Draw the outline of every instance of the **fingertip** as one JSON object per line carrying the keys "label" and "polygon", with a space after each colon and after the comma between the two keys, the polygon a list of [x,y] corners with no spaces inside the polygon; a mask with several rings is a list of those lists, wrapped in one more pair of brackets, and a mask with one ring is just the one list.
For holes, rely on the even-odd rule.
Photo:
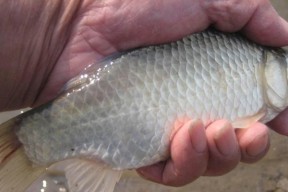
{"label": "fingertip", "polygon": [[163,183],[167,185],[174,186],[181,186],[189,183],[193,181],[199,177],[205,172],[207,164],[208,159],[208,155],[206,137],[205,131],[203,123],[199,120],[192,120],[183,125],[173,138],[171,145],[171,158],[166,164],[165,169],[163,175]]}
{"label": "fingertip", "polygon": [[238,141],[231,123],[225,120],[218,120],[211,124],[207,129],[207,134],[209,153],[209,159],[208,168],[205,175],[209,176],[213,176],[222,175],[228,172],[234,168],[238,164],[240,160],[240,153]]}
{"label": "fingertip", "polygon": [[249,163],[253,163],[259,160],[264,157],[268,150],[270,145],[269,138],[270,137],[266,134],[262,135],[260,135],[255,138],[249,145],[247,148],[246,152],[247,154],[246,159],[243,158],[243,162]]}
{"label": "fingertip", "polygon": [[249,21],[242,30],[245,35],[252,40],[263,45],[279,47],[286,46],[288,45],[288,22],[286,21],[281,17],[279,15],[273,7],[268,1],[263,1],[264,3],[263,5],[259,5],[259,8],[255,10],[254,14],[252,16]]}
{"label": "fingertip", "polygon": [[205,129],[203,124],[202,121],[198,120],[191,120],[193,121],[189,122],[187,128],[188,128],[188,132],[190,137],[190,141],[192,146],[196,152],[201,153],[205,152],[207,149],[207,145]]}
{"label": "fingertip", "polygon": [[239,151],[238,146],[237,139],[235,135],[234,130],[231,124],[226,120],[219,120],[212,124],[211,126],[215,126],[212,128],[216,129],[216,131],[213,137],[215,144],[215,145],[217,148],[218,152],[220,152],[222,156],[228,156],[233,155]]}
{"label": "fingertip", "polygon": [[237,136],[238,138],[241,151],[241,161],[247,163],[253,163],[262,159],[267,152],[270,146],[269,131],[266,125],[259,123],[255,123],[254,125],[247,129],[237,130]]}
{"label": "fingertip", "polygon": [[277,116],[273,120],[268,123],[268,126],[275,131],[280,134],[288,136],[288,117],[287,119],[288,115],[288,108],[286,109]]}
{"label": "fingertip", "polygon": [[204,174],[207,166],[208,157],[208,153],[205,130],[203,123],[199,120],[193,120],[184,124],[184,125],[177,129],[172,139],[170,148],[171,158],[164,162],[162,162],[149,166],[137,169],[138,174],[144,178],[154,182],[160,183],[165,185],[174,186],[182,186],[189,183],[193,181],[199,177]]}
{"label": "fingertip", "polygon": [[165,162],[160,162],[153,165],[148,166],[139,168],[136,170],[139,175],[144,178],[151,181],[159,183],[162,183],[162,174],[165,167]]}

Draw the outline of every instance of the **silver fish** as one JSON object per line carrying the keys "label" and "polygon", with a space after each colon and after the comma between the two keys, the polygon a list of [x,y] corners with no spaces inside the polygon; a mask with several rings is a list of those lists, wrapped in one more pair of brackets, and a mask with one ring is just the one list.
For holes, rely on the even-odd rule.
{"label": "silver fish", "polygon": [[[201,119],[206,125],[218,119],[223,118],[230,120],[236,128],[244,128],[257,121],[266,122],[272,119],[288,106],[287,66],[288,62],[288,53],[284,50],[279,48],[275,49],[261,46],[251,42],[238,34],[227,34],[212,30],[203,32],[186,37],[181,40],[168,44],[146,47],[109,58],[100,63],[89,66],[81,74],[70,81],[59,96],[53,101],[18,118],[16,136],[21,143],[28,158],[33,164],[45,167],[52,165],[52,170],[59,170],[56,163],[60,162],[68,182],[68,187],[73,191],[83,191],[88,187],[93,191],[112,191],[120,175],[120,171],[126,169],[133,169],[153,164],[169,157],[169,138],[175,122],[184,122],[190,119]],[[0,186],[6,185],[1,180],[6,175],[0,170]],[[8,132],[11,136],[10,132],[4,131],[0,137]],[[99,184],[94,183],[99,178]]]}

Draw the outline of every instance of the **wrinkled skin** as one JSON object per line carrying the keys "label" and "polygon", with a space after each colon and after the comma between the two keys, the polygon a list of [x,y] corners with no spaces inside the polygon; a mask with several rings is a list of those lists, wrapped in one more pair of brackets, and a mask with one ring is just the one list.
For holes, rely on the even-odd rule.
{"label": "wrinkled skin", "polygon": [[[277,46],[283,46],[288,45],[288,24],[275,11],[267,0],[202,0],[160,0],[156,1],[116,0],[49,0],[35,1],[31,0],[9,1],[1,0],[0,23],[1,41],[0,54],[0,111],[40,105],[54,98],[65,83],[80,72],[89,64],[98,62],[105,57],[116,52],[142,46],[173,41],[189,34],[201,31],[212,25],[220,30],[230,32],[239,31],[254,41],[264,45]],[[225,174],[234,168],[240,161],[250,163],[260,160],[266,153],[269,147],[268,128],[259,122],[247,129],[234,131],[230,123],[225,120],[219,120],[204,128],[201,122],[193,120],[188,123],[175,128],[175,132],[171,137],[171,158],[164,162],[137,170],[142,176],[153,181],[168,185],[179,186],[189,183],[203,175],[215,176]],[[288,135],[287,120],[287,109],[269,124],[271,128],[284,135]]]}

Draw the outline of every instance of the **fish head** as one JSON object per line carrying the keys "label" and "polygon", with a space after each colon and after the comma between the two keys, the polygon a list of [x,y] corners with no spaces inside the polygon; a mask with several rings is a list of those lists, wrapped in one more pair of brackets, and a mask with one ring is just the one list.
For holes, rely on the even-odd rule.
{"label": "fish head", "polygon": [[288,105],[288,52],[284,50],[280,49],[282,50],[276,50],[268,51],[266,57],[266,63],[265,63],[263,83],[264,87],[264,91],[266,94],[266,104],[274,109],[279,112],[285,109]]}

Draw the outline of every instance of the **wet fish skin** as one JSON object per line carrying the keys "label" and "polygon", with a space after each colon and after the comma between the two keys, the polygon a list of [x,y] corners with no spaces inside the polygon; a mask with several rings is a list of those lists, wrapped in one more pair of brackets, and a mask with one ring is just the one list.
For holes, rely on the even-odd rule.
{"label": "wet fish skin", "polygon": [[169,137],[175,121],[197,118],[201,119],[206,125],[212,121],[222,118],[235,122],[252,122],[256,117],[260,116],[263,123],[270,120],[287,106],[287,53],[282,50],[263,47],[255,44],[236,34],[226,34],[210,30],[205,32],[192,35],[174,43],[138,49],[124,54],[111,60],[107,60],[98,65],[93,65],[89,67],[80,75],[73,80],[62,95],[46,106],[33,112],[22,120],[17,136],[22,143],[30,160],[39,165],[45,165],[66,159],[78,157],[99,160],[116,169],[137,168],[155,163],[168,157],[169,153]]}

